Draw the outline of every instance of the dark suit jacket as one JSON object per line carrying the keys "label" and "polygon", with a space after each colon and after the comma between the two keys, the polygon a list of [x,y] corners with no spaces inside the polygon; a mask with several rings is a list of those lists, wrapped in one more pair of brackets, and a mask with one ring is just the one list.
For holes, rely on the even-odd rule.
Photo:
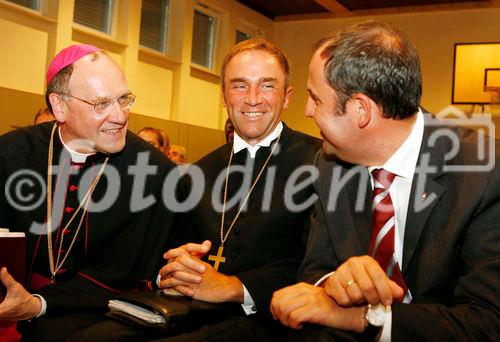
{"label": "dark suit jacket", "polygon": [[[453,340],[498,340],[500,336],[500,172],[498,166],[499,145],[496,141],[489,145],[497,150],[486,159],[492,163],[490,170],[483,172],[471,170],[464,172],[453,170],[461,165],[485,165],[485,160],[478,160],[478,133],[463,129],[448,128],[458,139],[459,148],[455,155],[451,139],[442,135],[441,127],[427,125],[430,118],[426,116],[426,126],[416,171],[413,180],[405,229],[402,271],[413,297],[412,304],[392,304],[392,341]],[[321,176],[315,185],[319,198],[313,215],[306,256],[300,271],[302,279],[312,282],[336,268],[352,256],[364,255],[368,252],[371,233],[371,212],[369,175],[365,167],[342,164],[338,161],[328,161],[323,154],[316,159]],[[332,181],[335,170],[341,172],[342,176],[351,175],[345,183]],[[418,171],[423,169],[426,164],[428,172],[419,178]],[[356,200],[362,210],[356,210]]]}
{"label": "dark suit jacket", "polygon": [[[300,167],[308,165],[311,169],[315,156],[320,147],[320,140],[293,130],[284,125],[276,155],[272,157],[249,199],[247,209],[242,211],[231,232],[224,246],[224,256],[227,262],[219,264],[220,273],[237,276],[246,287],[255,302],[258,313],[269,314],[269,306],[272,294],[275,290],[296,282],[297,271],[304,254],[308,224],[313,202],[299,210],[290,210],[285,203],[285,189],[292,173]],[[205,190],[198,204],[183,217],[184,224],[173,232],[177,244],[189,242],[201,242],[207,239],[212,241],[212,249],[209,254],[215,255],[220,244],[221,209],[213,203],[223,203],[224,181],[232,144],[226,144],[203,158],[195,164],[204,172]],[[254,159],[250,159],[246,149],[235,154],[232,161],[232,169],[238,167],[240,171],[231,172],[228,184],[228,203],[239,190],[246,196],[249,188],[242,185],[244,173],[252,183],[270,153],[270,148],[260,147]],[[313,195],[312,181],[292,195],[295,204],[303,203]],[[226,233],[241,203],[241,199],[237,205],[227,209],[224,227]],[[303,173],[293,184],[297,184],[307,176]],[[275,185],[266,194],[266,183]]]}

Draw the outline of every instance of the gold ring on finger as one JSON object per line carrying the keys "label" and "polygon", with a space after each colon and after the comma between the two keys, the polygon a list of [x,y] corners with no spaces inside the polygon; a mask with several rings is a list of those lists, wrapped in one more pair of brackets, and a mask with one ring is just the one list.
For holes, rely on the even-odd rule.
{"label": "gold ring on finger", "polygon": [[356,283],[356,281],[355,280],[351,280],[345,285],[345,289],[346,288]]}

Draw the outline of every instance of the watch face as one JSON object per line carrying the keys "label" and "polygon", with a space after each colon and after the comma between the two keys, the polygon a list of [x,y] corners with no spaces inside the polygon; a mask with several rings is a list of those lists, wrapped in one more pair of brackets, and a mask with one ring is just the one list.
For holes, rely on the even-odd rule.
{"label": "watch face", "polygon": [[380,327],[384,325],[386,312],[384,306],[380,304],[378,304],[373,306],[371,305],[368,306],[368,309],[366,314],[366,318],[369,324],[372,325]]}

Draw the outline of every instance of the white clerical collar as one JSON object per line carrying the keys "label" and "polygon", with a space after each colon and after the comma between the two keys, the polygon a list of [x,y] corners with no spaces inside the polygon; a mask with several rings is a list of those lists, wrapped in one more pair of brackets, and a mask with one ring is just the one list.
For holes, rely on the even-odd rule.
{"label": "white clerical collar", "polygon": [[423,137],[424,127],[424,118],[422,112],[419,107],[415,123],[409,135],[402,145],[398,149],[386,162],[383,166],[379,166],[369,167],[368,170],[371,174],[371,171],[378,168],[382,168],[398,176],[403,177],[408,179],[412,179],[414,174],[418,158]]}
{"label": "white clerical collar", "polygon": [[65,143],[62,137],[61,132],[60,125],[58,128],[58,132],[60,140],[62,143],[65,149],[69,152],[71,156],[72,162],[77,163],[83,163],[86,161],[87,157],[92,155],[96,153],[81,153],[74,150],[67,145]]}
{"label": "white clerical collar", "polygon": [[269,147],[272,141],[276,139],[281,133],[283,129],[283,123],[280,121],[276,126],[272,132],[262,140],[253,146],[249,144],[238,135],[235,130],[234,134],[233,147],[233,151],[235,154],[242,150],[246,148],[249,151],[251,158],[255,158],[257,150],[261,147]]}

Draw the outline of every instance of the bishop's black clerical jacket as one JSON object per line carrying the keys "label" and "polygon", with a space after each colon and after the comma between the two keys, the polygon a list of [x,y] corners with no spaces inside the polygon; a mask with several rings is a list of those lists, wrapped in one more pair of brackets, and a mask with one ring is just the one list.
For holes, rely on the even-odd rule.
{"label": "bishop's black clerical jacket", "polygon": [[[90,310],[106,312],[108,299],[117,291],[139,287],[144,280],[155,278],[173,220],[173,215],[162,202],[161,193],[164,179],[175,166],[150,145],[130,132],[127,133],[125,148],[120,152],[109,156],[109,162],[92,195],[92,200],[84,216],[77,214],[67,229],[63,230],[77,208],[80,200],[97,174],[106,156],[99,153],[89,157],[84,163],[72,163],[70,156],[64,148],[56,131],[54,135],[54,147],[53,168],[56,173],[52,178],[52,192],[64,196],[59,216],[54,208],[52,218],[55,223],[52,235],[52,247],[55,259],[61,260],[69,253],[57,274],[54,285],[46,285],[46,280],[50,278],[46,223],[47,217],[47,181],[48,149],[53,122],[13,131],[0,137],[0,185],[3,190],[0,195],[0,226],[8,228],[12,231],[27,232],[26,279],[18,279],[47,300],[47,315]],[[141,152],[147,157],[147,164],[155,171],[143,178],[135,176],[131,165],[135,165]],[[83,219],[73,246],[70,247],[81,219]],[[150,205],[137,203],[149,197]],[[24,203],[19,198],[33,199]],[[29,180],[24,183],[17,183],[21,180]],[[21,197],[15,192],[19,188]],[[22,184],[17,189],[15,184]]]}

